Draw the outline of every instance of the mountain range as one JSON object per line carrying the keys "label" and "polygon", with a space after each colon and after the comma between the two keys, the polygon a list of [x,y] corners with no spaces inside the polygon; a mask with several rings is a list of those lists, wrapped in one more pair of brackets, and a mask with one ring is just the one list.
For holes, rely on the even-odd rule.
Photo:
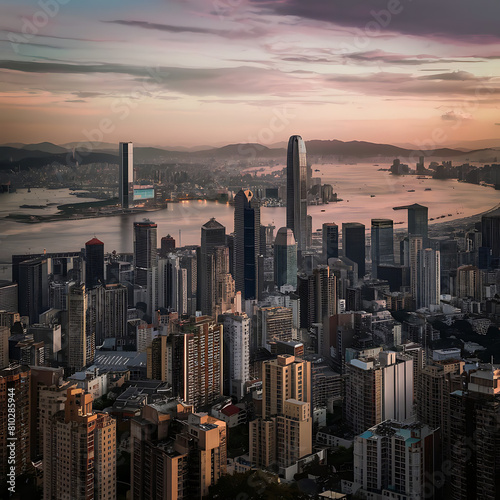
{"label": "mountain range", "polygon": [[[363,141],[313,140],[305,142],[308,155],[325,159],[334,156],[336,161],[367,160],[386,162],[398,157],[403,160],[410,158],[413,162],[416,156],[423,155],[430,159],[455,159],[459,161],[475,161],[496,162],[500,154],[500,147],[467,150],[454,148],[441,148],[431,151],[416,151],[412,149],[388,144],[380,144]],[[29,168],[37,168],[51,163],[74,164],[77,157],[79,164],[100,163],[98,162],[118,163],[118,144],[102,143],[95,145],[83,142],[58,145],[48,142],[35,144],[10,143],[0,146],[0,169]],[[140,163],[169,161],[224,160],[282,159],[285,163],[286,155],[286,143],[274,144],[270,147],[256,143],[240,143],[214,148],[209,146],[188,148],[134,147],[134,160]]]}

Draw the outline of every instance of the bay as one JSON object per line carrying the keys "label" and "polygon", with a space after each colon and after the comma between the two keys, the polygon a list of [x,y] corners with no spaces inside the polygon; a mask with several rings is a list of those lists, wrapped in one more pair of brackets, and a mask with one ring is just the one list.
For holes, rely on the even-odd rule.
{"label": "bay", "polygon": [[[400,229],[406,227],[406,212],[392,210],[396,206],[419,203],[428,207],[430,219],[446,215],[442,222],[473,215],[488,210],[500,202],[499,192],[491,188],[463,183],[453,180],[418,179],[414,176],[393,176],[377,169],[388,165],[376,166],[364,163],[355,165],[341,165],[329,164],[313,165],[313,177],[319,177],[323,183],[331,183],[342,202],[307,207],[313,218],[313,230],[320,228],[324,222],[336,222],[340,227],[343,222],[362,222],[369,230],[371,218],[387,218],[403,223],[394,227]],[[143,220],[146,216],[158,224],[158,247],[161,237],[171,233],[178,245],[200,244],[201,226],[213,216],[226,227],[227,234],[233,231],[234,208],[228,204],[203,201],[188,201],[170,204],[167,208],[146,214],[142,213],[89,219],[65,220],[43,223],[25,224],[4,219],[0,220],[0,279],[10,279],[10,263],[12,254],[68,251],[79,251],[88,240],[95,236],[104,242],[106,252],[133,252],[133,222]],[[285,207],[270,208],[262,207],[261,219],[263,224],[273,223],[277,229],[285,224]],[[49,198],[58,204],[78,201],[67,190],[48,190],[38,197],[44,202],[38,203],[34,197],[28,204],[42,204]],[[0,213],[8,212],[19,199],[13,200],[10,208],[3,203],[17,193],[0,195]],[[44,209],[41,213],[49,213],[49,209]]]}

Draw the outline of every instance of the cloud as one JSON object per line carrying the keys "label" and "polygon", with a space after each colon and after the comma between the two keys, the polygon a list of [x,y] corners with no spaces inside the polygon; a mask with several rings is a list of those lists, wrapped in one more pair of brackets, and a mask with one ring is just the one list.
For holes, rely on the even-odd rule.
{"label": "cloud", "polygon": [[282,95],[288,95],[315,90],[316,86],[311,75],[297,72],[285,72],[273,69],[268,69],[245,66],[241,66],[230,68],[195,68],[161,67],[151,68],[140,66],[113,63],[83,64],[65,64],[67,63],[0,60],[0,69],[26,73],[43,74],[118,74],[132,76],[138,83],[134,85],[129,82],[123,83],[129,87],[129,92],[147,95],[154,91],[161,89],[189,95],[204,96],[249,95],[255,94]]}
{"label": "cloud", "polygon": [[148,30],[153,30],[176,34],[185,33],[212,35],[230,39],[247,38],[253,38],[264,35],[267,32],[263,29],[249,24],[242,24],[241,29],[225,30],[207,28],[173,25],[134,20],[115,20],[111,21],[102,21],[106,23],[122,25],[130,27],[136,27]]}
{"label": "cloud", "polygon": [[453,71],[455,72],[439,73],[441,74],[430,75],[419,77],[422,80],[437,80],[460,81],[464,81],[468,80],[479,81],[485,81],[490,78],[479,78],[471,73],[464,71]]}
{"label": "cloud", "polygon": [[476,0],[472,6],[471,0],[420,0],[416,2],[397,0],[391,2],[391,13],[387,0],[353,0],[349,1],[337,0],[282,0],[251,0],[254,6],[260,7],[262,13],[284,16],[294,16],[305,19],[319,21],[326,21],[338,26],[356,28],[369,37],[391,32],[395,32],[408,35],[444,37],[454,39],[458,42],[481,43],[494,43],[499,41],[498,20],[500,16],[500,3],[490,0]]}
{"label": "cloud", "polygon": [[364,63],[368,62],[389,64],[396,65],[415,65],[434,64],[457,63],[474,63],[478,62],[477,60],[463,59],[451,59],[441,58],[437,56],[426,54],[407,55],[387,52],[380,50],[372,50],[372,51],[352,53],[343,56],[345,59],[356,62]]}
{"label": "cloud", "polygon": [[460,112],[450,111],[441,116],[442,121],[448,121],[459,122],[472,120],[472,115],[471,115],[467,113]]}

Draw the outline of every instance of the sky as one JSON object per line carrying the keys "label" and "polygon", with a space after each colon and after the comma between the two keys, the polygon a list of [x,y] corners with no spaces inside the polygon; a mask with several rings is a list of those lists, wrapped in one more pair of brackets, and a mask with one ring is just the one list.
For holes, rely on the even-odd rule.
{"label": "sky", "polygon": [[141,2],[129,0],[1,0],[0,13],[0,142],[34,143],[48,141],[60,144],[75,141],[107,142],[130,141],[143,145],[174,146],[218,145],[240,142],[257,142],[270,146],[298,133],[305,139],[361,140],[434,149],[454,142],[500,138],[500,4],[497,0],[147,0]]}

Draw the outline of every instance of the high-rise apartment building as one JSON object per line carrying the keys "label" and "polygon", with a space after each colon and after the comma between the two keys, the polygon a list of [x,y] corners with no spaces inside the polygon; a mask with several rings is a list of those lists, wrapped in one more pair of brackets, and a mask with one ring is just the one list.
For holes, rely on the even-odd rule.
{"label": "high-rise apartment building", "polygon": [[298,247],[299,261],[301,260],[301,256],[307,247],[307,162],[305,141],[298,135],[294,135],[289,138],[287,153],[287,195],[286,218],[286,226],[292,230]]}
{"label": "high-rise apartment building", "polygon": [[260,204],[251,190],[240,190],[234,198],[234,272],[236,291],[241,291],[243,300],[260,299],[263,284],[259,278],[261,273],[259,273],[260,237]]}
{"label": "high-rise apartment building", "polygon": [[360,435],[356,436],[354,443],[354,486],[361,498],[384,499],[389,498],[415,500],[430,498],[435,498],[436,491],[440,485],[435,479],[434,472],[440,469],[439,431],[417,422],[411,423],[404,423],[388,420],[366,430]]}
{"label": "high-rise apartment building", "polygon": [[[147,405],[142,412],[142,417],[133,419],[131,423],[131,491],[133,500],[186,500],[207,498],[210,486],[216,484],[220,477],[226,473],[227,451],[226,423],[204,413],[191,413],[192,409],[174,401],[169,403]],[[175,417],[179,430],[174,434],[169,425]]]}
{"label": "high-rise apartment building", "polygon": [[179,397],[187,403],[193,405],[197,408],[211,404],[222,395],[223,359],[223,326],[214,321],[212,317],[206,316],[194,317],[191,322],[178,323],[177,331],[170,336],[170,340],[172,347],[172,365],[171,370],[172,384],[174,395]]}
{"label": "high-rise apartment building", "polygon": [[346,418],[354,433],[359,433],[387,419],[392,419],[404,421],[413,415],[413,359],[398,357],[395,352],[383,351],[376,357],[365,357],[358,359],[353,359],[346,363],[346,393],[345,410]]}
{"label": "high-rise apartment building", "polygon": [[372,278],[377,278],[377,267],[382,264],[391,265],[394,263],[394,244],[393,221],[389,219],[371,219],[371,248],[372,270]]}
{"label": "high-rise apartment building", "polygon": [[250,372],[249,368],[250,356],[250,336],[251,322],[249,317],[245,313],[237,314],[224,314],[223,324],[224,328],[224,394],[230,395],[240,399],[246,394],[245,385],[250,379]]}
{"label": "high-rise apartment building", "polygon": [[292,230],[285,227],[283,227],[278,230],[274,244],[274,279],[275,283],[278,288],[286,284],[295,287],[297,286],[297,245]]}
{"label": "high-rise apartment building", "polygon": [[339,258],[339,234],[338,225],[332,222],[333,223],[324,223],[322,227],[322,245],[323,257],[324,261],[328,264],[328,259],[333,258]]}
{"label": "high-rise apartment building", "polygon": [[0,280],[0,311],[13,312],[18,312],[18,283],[12,283],[14,282]]}
{"label": "high-rise apartment building", "polygon": [[262,417],[267,418],[283,414],[285,402],[290,399],[309,403],[312,401],[311,386],[311,366],[310,362],[302,360],[291,355],[282,354],[278,356],[276,360],[264,361],[262,369],[262,386],[263,394]]}
{"label": "high-rise apartment building", "polygon": [[250,422],[250,461],[258,467],[267,467],[275,463],[280,467],[289,467],[305,456],[312,454],[312,428],[311,405],[312,401],[311,386],[311,367],[310,362],[297,359],[292,355],[280,355],[274,360],[264,362],[262,368],[262,381],[263,385],[262,404],[262,416]]}
{"label": "high-rise apartment building", "polygon": [[116,422],[109,414],[92,412],[92,396],[82,389],[68,388],[63,409],[46,418],[44,430],[44,500],[65,500],[70,498],[76,500],[116,500]]}
{"label": "high-rise apartment building", "polygon": [[11,487],[10,481],[21,475],[32,471],[30,451],[30,435],[31,403],[30,395],[31,369],[25,365],[10,365],[0,371],[0,420],[0,488],[4,488],[8,481]]}
{"label": "high-rise apartment building", "polygon": [[10,329],[6,326],[0,326],[0,369],[6,368],[9,364],[9,345]]}
{"label": "high-rise apartment building", "polygon": [[418,263],[418,253],[422,250],[423,246],[423,237],[416,235],[410,235],[408,239],[408,260],[407,264],[409,268],[410,272],[410,288],[411,294],[416,304],[417,299],[417,295],[419,286]]}
{"label": "high-rise apartment building", "polygon": [[476,266],[468,265],[460,266],[456,271],[457,274],[456,279],[456,290],[455,295],[459,298],[465,298],[469,297],[477,301],[481,301],[483,297],[483,274]]}
{"label": "high-rise apartment building", "polygon": [[157,296],[158,271],[157,254],[157,224],[147,219],[141,222],[134,222],[134,281],[135,287],[146,291],[145,298],[146,296],[147,312],[151,315],[156,310],[157,306],[156,300]]}
{"label": "high-rise apartment building", "polygon": [[104,276],[104,243],[95,237],[85,243],[85,280],[86,288],[90,289],[105,283]]}
{"label": "high-rise apartment building", "polygon": [[500,366],[490,364],[481,366],[469,374],[469,379],[465,387],[450,394],[450,447],[449,451],[450,489],[448,498],[454,500],[483,499],[491,500],[500,498],[500,462],[499,458],[500,440]]}
{"label": "high-rise apartment building", "polygon": [[84,283],[74,283],[70,286],[67,298],[68,307],[68,327],[67,332],[68,340],[67,347],[68,351],[67,356],[67,360],[68,366],[72,372],[80,371],[92,361],[95,347],[95,332],[92,330],[88,320],[88,297]]}
{"label": "high-rise apartment building", "polygon": [[350,223],[342,223],[342,243],[344,256],[355,262],[358,266],[358,276],[360,279],[364,277],[365,273],[365,228],[364,224],[354,222]]}
{"label": "high-rise apartment building", "polygon": [[416,405],[417,417],[419,421],[432,427],[441,429],[443,457],[449,456],[450,448],[450,430],[451,426],[450,415],[450,394],[457,390],[461,390],[463,382],[463,378],[464,362],[459,360],[447,360],[443,361],[434,361],[427,364],[419,370],[416,394]]}
{"label": "high-rise apartment building", "polygon": [[269,342],[278,340],[283,341],[291,341],[293,329],[293,312],[292,308],[282,307],[262,307],[257,310],[256,338],[252,345],[252,351],[261,347],[266,348]]}
{"label": "high-rise apartment building", "polygon": [[119,147],[119,155],[120,159],[119,170],[119,199],[121,207],[125,209],[133,208],[134,173],[133,162],[133,142],[120,142]]}
{"label": "high-rise apartment building", "polygon": [[440,251],[428,248],[417,251],[417,288],[416,305],[417,309],[428,307],[432,304],[440,304],[441,285],[440,278]]}

